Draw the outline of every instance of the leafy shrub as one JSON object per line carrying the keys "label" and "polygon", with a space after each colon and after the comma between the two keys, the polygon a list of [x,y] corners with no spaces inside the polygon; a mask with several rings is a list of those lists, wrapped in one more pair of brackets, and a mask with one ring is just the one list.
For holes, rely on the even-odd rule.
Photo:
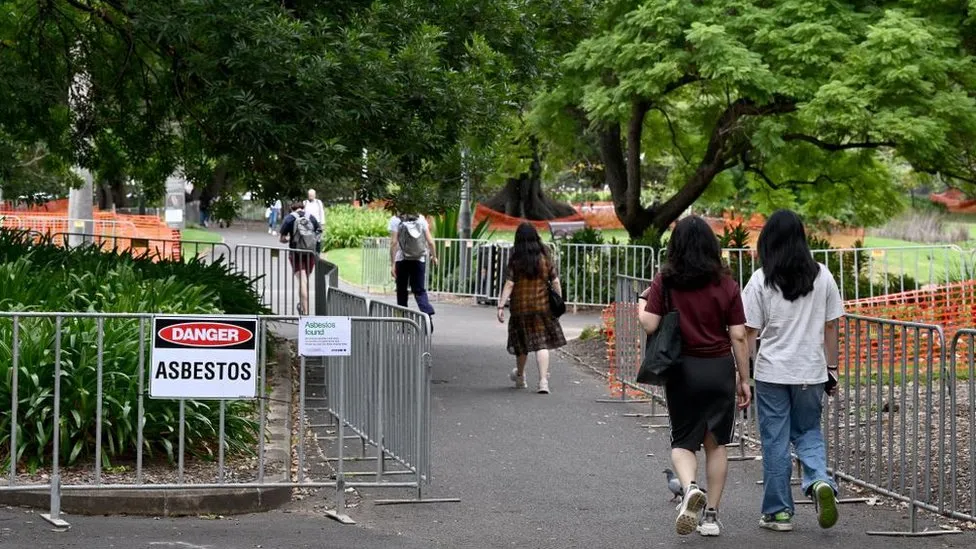
{"label": "leafy shrub", "polygon": [[[45,243],[32,246],[20,235],[0,232],[0,310],[11,312],[47,311],[124,313],[141,312],[193,314],[251,313],[264,311],[246,279],[230,273],[225,266],[161,261],[100,252],[92,248],[64,249]],[[61,332],[61,378],[60,459],[69,464],[94,455],[97,394],[98,333],[101,323],[103,375],[103,465],[136,454],[140,358],[148,365],[151,329],[149,321],[123,317],[102,319],[64,317]],[[18,335],[18,430],[15,461],[33,470],[51,460],[53,432],[53,385],[56,354],[56,324],[54,318],[20,317]],[[172,460],[178,441],[178,402],[145,398],[144,449],[148,454],[163,453]],[[184,421],[186,449],[190,454],[208,458],[217,451],[219,402],[187,401]],[[259,436],[251,403],[238,401],[226,403],[226,442],[230,452],[249,452]],[[13,318],[0,316],[0,402],[12,402]],[[0,415],[0,457],[9,465],[11,414]],[[235,297],[229,295],[236,289],[243,292]]]}
{"label": "leafy shrub", "polygon": [[243,204],[239,197],[233,194],[224,194],[212,201],[210,209],[210,215],[213,221],[217,222],[222,226],[230,227],[232,223],[235,219],[239,218],[243,210]]}
{"label": "leafy shrub", "polygon": [[389,236],[388,225],[391,216],[386,211],[363,208],[359,208],[347,205],[336,205],[327,209],[325,228],[322,240],[323,251],[346,248],[360,248],[364,239],[372,237],[382,237]]}
{"label": "leafy shrub", "polygon": [[[451,209],[433,218],[432,236],[436,239],[461,239],[459,227],[460,209]],[[486,218],[472,228],[471,235],[471,239],[476,240],[490,240],[494,235],[495,231],[490,229],[489,220]],[[472,220],[474,214],[472,210]]]}

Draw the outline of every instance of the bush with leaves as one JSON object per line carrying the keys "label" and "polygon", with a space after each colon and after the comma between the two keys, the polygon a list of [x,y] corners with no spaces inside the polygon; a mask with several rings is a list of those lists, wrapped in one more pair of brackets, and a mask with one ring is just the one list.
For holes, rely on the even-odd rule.
{"label": "bush with leaves", "polygon": [[[244,278],[230,273],[225,266],[151,260],[101,252],[93,248],[65,249],[46,244],[32,245],[19,235],[0,232],[0,310],[7,312],[68,312],[196,314],[252,314],[265,311]],[[98,360],[101,349],[102,385],[103,465],[133,457],[137,448],[137,411],[141,388],[146,391],[146,378],[140,379],[140,364],[147,365],[151,331],[149,320],[121,317],[100,319],[65,316],[61,323],[60,359],[61,377],[60,458],[67,465],[94,456],[95,446]],[[51,461],[53,439],[53,388],[57,341],[56,320],[50,317],[22,316],[18,319],[17,364],[18,424],[15,461],[31,471]],[[150,455],[161,453],[173,461],[180,426],[177,401],[144,399],[143,450]],[[184,425],[186,448],[191,455],[207,458],[217,454],[219,402],[187,401]],[[258,430],[251,403],[237,401],[226,403],[226,442],[229,453],[249,453],[257,440]],[[11,402],[13,395],[14,320],[10,315],[0,317],[0,402]],[[0,457],[8,466],[12,418],[10,413],[0,415]],[[103,334],[99,350],[99,333]]]}
{"label": "bush with leaves", "polygon": [[391,216],[387,211],[364,208],[359,208],[347,205],[336,205],[327,209],[325,226],[322,241],[323,251],[347,248],[362,248],[364,238],[389,236],[388,226]]}

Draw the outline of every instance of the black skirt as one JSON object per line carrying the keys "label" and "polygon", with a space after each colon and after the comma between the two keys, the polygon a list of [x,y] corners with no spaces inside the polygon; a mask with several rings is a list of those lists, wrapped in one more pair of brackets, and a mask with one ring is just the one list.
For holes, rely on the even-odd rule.
{"label": "black skirt", "polygon": [[719,446],[729,444],[733,437],[736,404],[735,367],[733,356],[716,358],[703,358],[683,356],[681,365],[672,372],[665,386],[665,390],[671,430],[671,446],[695,452],[702,446],[706,432],[711,432]]}

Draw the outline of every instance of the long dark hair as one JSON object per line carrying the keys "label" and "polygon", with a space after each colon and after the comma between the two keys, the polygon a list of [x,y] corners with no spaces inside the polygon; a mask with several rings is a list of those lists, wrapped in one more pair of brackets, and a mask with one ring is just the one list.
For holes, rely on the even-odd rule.
{"label": "long dark hair", "polygon": [[517,229],[511,254],[510,261],[515,278],[528,279],[534,279],[539,277],[542,270],[542,260],[550,258],[548,247],[544,245],[540,236],[534,226],[528,222],[522,222]]}
{"label": "long dark hair", "polygon": [[807,241],[804,227],[800,218],[795,212],[788,210],[779,210],[769,218],[761,232],[758,242],[758,251],[767,287],[778,289],[786,300],[793,301],[811,292],[820,269],[813,257]]}
{"label": "long dark hair", "polygon": [[689,216],[678,222],[673,231],[667,248],[667,261],[661,271],[664,282],[668,287],[681,290],[696,290],[711,284],[717,284],[728,271],[722,262],[721,251],[716,235],[704,220],[697,216]]}

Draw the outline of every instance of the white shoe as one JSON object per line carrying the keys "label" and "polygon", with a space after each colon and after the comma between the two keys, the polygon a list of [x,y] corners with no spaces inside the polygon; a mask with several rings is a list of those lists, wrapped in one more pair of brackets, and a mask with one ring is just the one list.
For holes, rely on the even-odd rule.
{"label": "white shoe", "polygon": [[510,380],[515,383],[515,388],[518,389],[526,388],[527,384],[526,384],[524,376],[518,376],[518,372],[517,368],[513,368],[509,376]]}
{"label": "white shoe", "polygon": [[703,514],[701,522],[698,527],[699,534],[705,537],[716,537],[720,535],[721,529],[721,525],[717,517],[717,510],[705,510]]}
{"label": "white shoe", "polygon": [[541,394],[550,394],[549,384],[547,379],[541,379],[539,383],[538,390],[537,392]]}
{"label": "white shoe", "polygon": [[689,535],[697,529],[699,522],[699,516],[707,503],[706,495],[694,484],[690,484],[685,491],[685,496],[680,507],[679,513],[675,523],[677,535]]}

